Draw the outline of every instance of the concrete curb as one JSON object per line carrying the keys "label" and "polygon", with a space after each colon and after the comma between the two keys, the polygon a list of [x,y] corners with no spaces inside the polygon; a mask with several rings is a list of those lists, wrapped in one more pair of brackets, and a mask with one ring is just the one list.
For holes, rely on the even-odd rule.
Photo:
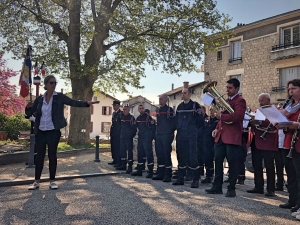
{"label": "concrete curb", "polygon": [[[29,151],[20,151],[18,152],[10,153],[6,153],[0,154],[0,165],[5,165],[15,163],[20,163],[24,162],[24,163],[28,162],[29,156]],[[95,148],[89,148],[85,149],[78,149],[62,151],[57,153],[58,157],[62,158],[65,157],[76,154],[85,153],[91,153],[95,152]],[[110,148],[100,148],[99,150],[100,154],[102,152],[109,152],[111,151]]]}
{"label": "concrete curb", "polygon": [[[67,180],[71,179],[84,178],[101,176],[112,175],[117,175],[124,174],[127,172],[123,171],[125,172],[118,172],[100,173],[81,174],[70,175],[58,176],[54,179],[57,180]],[[34,179],[20,179],[18,180],[8,180],[0,181],[0,187],[15,186],[28,184],[32,184],[34,181]],[[41,177],[40,182],[45,182],[49,181],[49,178],[42,178]]]}

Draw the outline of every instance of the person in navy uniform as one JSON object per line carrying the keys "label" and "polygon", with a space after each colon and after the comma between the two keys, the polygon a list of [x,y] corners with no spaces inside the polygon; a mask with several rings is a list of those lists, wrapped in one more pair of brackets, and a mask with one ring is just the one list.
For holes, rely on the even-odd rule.
{"label": "person in navy uniform", "polygon": [[190,188],[199,188],[200,171],[198,162],[197,157],[197,142],[198,130],[204,123],[204,121],[199,103],[195,102],[191,100],[192,91],[188,87],[184,87],[182,91],[182,98],[183,102],[178,105],[175,118],[176,124],[177,133],[176,138],[176,148],[178,164],[178,173],[177,180],[172,185],[184,185],[184,178],[187,166],[192,170],[193,181]]}
{"label": "person in navy uniform", "polygon": [[134,176],[142,176],[142,171],[143,161],[144,151],[146,154],[147,160],[148,174],[145,178],[152,178],[153,176],[154,160],[152,148],[152,141],[154,137],[155,131],[155,122],[150,115],[147,114],[143,105],[141,103],[138,107],[138,110],[141,114],[137,117],[136,122],[138,130],[138,159],[137,170],[131,173]]}
{"label": "person in navy uniform", "polygon": [[220,120],[216,128],[212,133],[212,136],[215,137],[215,143],[214,147],[215,153],[215,176],[212,188],[204,190],[209,194],[223,194],[222,188],[224,168],[223,163],[226,156],[229,166],[229,184],[227,187],[226,197],[235,197],[236,195],[235,188],[238,176],[239,159],[241,158],[241,154],[243,154],[242,143],[242,139],[243,121],[246,109],[246,102],[239,94],[240,83],[238,79],[233,78],[229,80],[228,79],[226,88],[228,97],[227,101],[231,107],[235,111],[232,113],[225,111],[223,112],[220,110],[216,112],[216,117]]}
{"label": "person in navy uniform", "polygon": [[113,100],[113,107],[114,111],[112,117],[112,124],[110,129],[110,133],[111,151],[113,161],[107,164],[113,165],[116,167],[117,167],[121,166],[120,151],[120,140],[121,122],[121,118],[122,112],[120,109],[120,101],[115,100],[114,102]]}
{"label": "person in navy uniform", "polygon": [[[270,121],[266,119],[265,121],[260,121],[254,120],[250,121],[251,129],[252,134],[253,132],[253,137],[251,145],[252,159],[254,170],[254,181],[255,187],[246,191],[249,193],[264,193],[264,187],[263,168],[262,163],[262,159],[266,168],[267,178],[267,186],[265,196],[271,197],[275,197],[275,169],[274,165],[275,159],[275,155],[278,149],[277,129],[273,126],[269,129]],[[259,104],[261,107],[266,105],[270,105],[270,95],[267,93],[261,93],[258,98]],[[262,134],[269,128],[264,138],[261,138]]]}
{"label": "person in navy uniform", "polygon": [[210,116],[206,117],[205,120],[204,126],[203,145],[203,160],[205,167],[206,171],[206,175],[205,179],[202,180],[201,183],[211,183],[214,175],[214,139],[211,134],[212,134],[213,129],[214,131],[219,121],[215,116],[216,111],[211,106],[210,108]]}
{"label": "person in navy uniform", "polygon": [[160,107],[158,109],[156,113],[157,122],[155,140],[155,147],[158,167],[156,176],[151,179],[156,180],[163,180],[163,182],[171,182],[172,172],[172,164],[171,157],[172,147],[171,145],[174,139],[175,121],[174,113],[173,109],[166,104],[168,100],[168,95],[161,95],[159,98],[159,103]]}
{"label": "person in navy uniform", "polygon": [[[129,113],[130,109],[129,106],[124,106],[123,110],[123,114],[121,116],[121,121],[120,150],[121,166],[116,168],[116,170],[126,170],[126,173],[130,174],[132,172],[133,158],[133,138],[136,134],[136,130],[137,130],[136,126],[136,122],[134,116],[133,116]],[[128,169],[127,166],[127,161],[128,163]],[[127,151],[128,153],[128,158],[127,155]]]}

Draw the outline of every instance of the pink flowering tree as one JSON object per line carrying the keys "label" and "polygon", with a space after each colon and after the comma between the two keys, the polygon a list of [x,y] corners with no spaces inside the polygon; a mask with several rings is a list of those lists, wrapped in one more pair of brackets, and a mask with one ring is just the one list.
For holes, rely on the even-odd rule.
{"label": "pink flowering tree", "polygon": [[16,92],[17,90],[16,85],[11,85],[9,81],[10,78],[15,76],[18,74],[14,71],[6,67],[6,60],[4,60],[2,55],[0,55],[0,113],[1,113],[8,116],[14,115],[19,112],[23,110],[24,110],[25,104],[25,100],[24,100],[18,96]]}

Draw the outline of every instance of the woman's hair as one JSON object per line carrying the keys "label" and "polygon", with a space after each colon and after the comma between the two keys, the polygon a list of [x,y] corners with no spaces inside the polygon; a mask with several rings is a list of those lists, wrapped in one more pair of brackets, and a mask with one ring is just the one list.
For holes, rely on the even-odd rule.
{"label": "woman's hair", "polygon": [[287,88],[291,83],[293,86],[297,86],[300,87],[300,79],[294,79],[292,80],[287,83]]}
{"label": "woman's hair", "polygon": [[[45,77],[44,80],[44,85],[46,85],[49,81],[49,80],[53,78],[56,79],[53,75],[49,75]],[[44,86],[44,89],[47,90],[46,86]]]}

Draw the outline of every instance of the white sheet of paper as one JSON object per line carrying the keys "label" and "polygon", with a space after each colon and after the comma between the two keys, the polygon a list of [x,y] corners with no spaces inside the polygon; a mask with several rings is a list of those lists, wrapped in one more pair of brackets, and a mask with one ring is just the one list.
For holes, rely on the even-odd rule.
{"label": "white sheet of paper", "polygon": [[251,117],[249,115],[245,114],[244,116],[244,120],[249,120],[247,121],[251,120]]}
{"label": "white sheet of paper", "polygon": [[206,106],[210,106],[214,99],[214,97],[208,93],[205,93],[202,98],[201,100]]}
{"label": "white sheet of paper", "polygon": [[248,128],[249,120],[243,120],[243,128]]}
{"label": "white sheet of paper", "polygon": [[255,115],[254,119],[257,120],[264,121],[266,118],[260,110],[258,109],[255,114]]}
{"label": "white sheet of paper", "polygon": [[264,107],[260,107],[259,110],[272,124],[280,124],[285,125],[293,123],[287,119],[274,105],[269,105],[271,106]]}

